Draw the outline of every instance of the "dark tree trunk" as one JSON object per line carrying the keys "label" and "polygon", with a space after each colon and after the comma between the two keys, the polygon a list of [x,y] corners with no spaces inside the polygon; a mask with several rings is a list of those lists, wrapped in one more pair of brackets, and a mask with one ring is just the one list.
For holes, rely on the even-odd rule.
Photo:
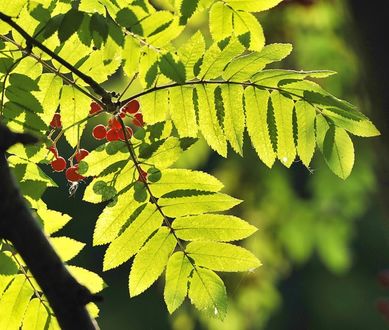
{"label": "dark tree trunk", "polygon": [[62,329],[69,330],[81,329],[92,330],[98,328],[97,324],[90,317],[85,307],[87,303],[97,299],[87,288],[79,284],[70,274],[50,244],[24,200],[13,177],[8,165],[5,152],[12,145],[16,143],[33,143],[37,140],[30,135],[13,133],[0,124],[0,238],[10,241],[23,259],[48,300]]}

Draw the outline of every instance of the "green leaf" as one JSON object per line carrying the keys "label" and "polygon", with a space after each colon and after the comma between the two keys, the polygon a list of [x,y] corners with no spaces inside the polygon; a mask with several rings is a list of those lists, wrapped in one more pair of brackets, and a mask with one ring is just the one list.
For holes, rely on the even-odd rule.
{"label": "green leaf", "polygon": [[[259,72],[252,77],[251,81],[270,87],[277,87],[282,83],[292,82],[298,80],[302,80],[308,77],[315,78],[324,78],[335,74],[337,72],[325,70],[309,71],[300,71],[277,69],[270,69]],[[294,83],[283,86],[286,89],[294,89],[299,88],[299,85]],[[299,89],[307,90],[308,86],[303,86]],[[312,82],[308,81],[311,86]],[[307,83],[305,80],[303,83]],[[300,94],[303,95],[303,93]]]}
{"label": "green leaf", "polygon": [[45,329],[46,324],[48,321],[49,316],[48,312],[46,308],[40,300],[39,298],[35,298],[30,301],[23,320],[22,330],[26,330]]}
{"label": "green leaf", "polygon": [[[11,257],[3,252],[0,251],[0,277],[9,276],[15,275],[18,271],[19,267]],[[1,294],[1,290],[0,292]]]}
{"label": "green leaf", "polygon": [[60,26],[58,30],[58,37],[61,43],[65,42],[66,41],[78,30],[81,25],[84,16],[83,13],[77,10],[73,9],[71,9],[65,14],[63,18]]}
{"label": "green leaf", "polygon": [[159,63],[160,72],[173,81],[180,83],[184,83],[186,79],[186,75],[185,68],[184,64],[179,60],[175,59],[171,53],[167,53],[162,56]]}
{"label": "green leaf", "polygon": [[67,237],[50,237],[50,242],[53,246],[55,250],[60,257],[64,262],[68,261],[72,259],[79,254],[80,251],[84,248],[85,244],[83,243]]}
{"label": "green leaf", "polygon": [[316,139],[317,145],[321,152],[323,153],[324,147],[324,142],[327,132],[329,129],[329,125],[326,119],[323,115],[319,114],[317,114],[315,123],[316,131]]}
{"label": "green leaf", "polygon": [[152,93],[147,94],[143,96],[139,99],[141,106],[144,119],[147,124],[156,124],[154,123],[165,121],[167,117],[169,104],[168,103],[168,92],[167,88],[162,90],[158,90]]}
{"label": "green leaf", "polygon": [[366,137],[374,137],[380,135],[380,133],[373,123],[370,120],[353,116],[354,112],[347,112],[347,111],[335,108],[323,109],[322,114],[331,119],[334,124],[339,127],[343,128],[352,134],[357,136]]}
{"label": "green leaf", "polygon": [[149,88],[153,85],[156,79],[158,72],[158,61],[159,57],[157,53],[153,50],[145,49],[143,46],[141,56],[138,60],[139,62],[139,76],[142,87]]}
{"label": "green leaf", "polygon": [[50,235],[56,232],[65,226],[71,219],[69,215],[56,211],[48,209],[46,204],[42,200],[38,200],[32,207],[36,209],[37,215],[42,219],[45,233]]}
{"label": "green leaf", "polygon": [[296,151],[294,142],[293,127],[293,112],[294,104],[293,100],[285,96],[277,91],[272,91],[271,98],[274,111],[275,119],[277,130],[277,154],[278,158],[286,167],[290,167],[294,160],[296,155]]}
{"label": "green leaf", "polygon": [[185,25],[190,18],[192,17],[196,10],[198,6],[199,0],[178,0],[174,2],[177,9],[178,9],[181,15],[180,20],[180,24]]}
{"label": "green leaf", "polygon": [[197,133],[198,129],[194,105],[193,100],[193,87],[183,86],[171,88],[169,90],[169,109],[170,115],[180,137],[197,137]]}
{"label": "green leaf", "polygon": [[247,55],[241,56],[236,58],[228,65],[223,74],[223,79],[228,80],[240,81],[244,81],[248,80],[256,73],[260,71],[267,65],[274,62],[280,61],[290,54],[292,50],[292,44],[271,44],[266,46],[259,52],[254,52]]}
{"label": "green leaf", "polygon": [[193,268],[189,260],[182,251],[174,253],[170,258],[167,265],[166,274],[166,282],[164,292],[164,299],[166,303],[168,309],[171,314],[181,305],[185,298],[187,294],[188,288],[189,276]]}
{"label": "green leaf", "polygon": [[260,261],[249,251],[241,247],[226,243],[206,241],[195,241],[190,243],[189,243],[186,249],[186,253],[195,261],[196,265],[208,268],[217,271],[231,272],[250,271],[257,268],[261,265]]}
{"label": "green leaf", "polygon": [[214,3],[210,10],[209,15],[209,20],[210,30],[212,38],[216,41],[220,41],[231,36],[233,31],[232,19],[233,15],[233,11],[221,1],[219,1]]}
{"label": "green leaf", "polygon": [[103,290],[106,286],[102,278],[95,273],[83,268],[71,265],[68,265],[67,268],[71,274],[80,284],[85,286],[86,287],[93,293],[97,293]]}
{"label": "green leaf", "polygon": [[198,32],[194,34],[191,38],[181,45],[178,51],[179,56],[185,66],[186,70],[187,79],[191,79],[195,77],[194,70],[195,65],[201,59],[204,54],[205,50],[205,42],[202,34],[199,30]]}
{"label": "green leaf", "polygon": [[219,180],[212,176],[206,173],[198,171],[193,171],[185,169],[167,169],[162,171],[162,175],[160,180],[156,182],[150,184],[150,188],[154,196],[159,197],[167,193],[177,190],[193,190],[215,192],[219,191],[223,188],[223,184]]}
{"label": "green leaf", "polygon": [[64,85],[62,89],[61,100],[60,98],[61,115],[61,119],[63,127],[65,131],[64,135],[71,146],[76,146],[80,140],[84,128],[87,122],[80,122],[88,116],[91,102],[90,99],[78,90],[71,86]]}
{"label": "green leaf", "polygon": [[99,50],[101,47],[103,43],[104,45],[107,40],[108,36],[108,25],[107,21],[104,16],[97,13],[93,13],[90,20],[90,26],[89,24],[90,33],[94,42],[94,44]]}
{"label": "green leaf", "polygon": [[208,314],[221,319],[224,319],[227,311],[227,296],[226,289],[223,282],[219,276],[210,270],[196,267],[191,280],[189,288],[188,295],[192,303],[201,311],[207,312]]}
{"label": "green leaf", "polygon": [[122,52],[122,56],[125,61],[123,68],[124,73],[129,77],[131,77],[138,71],[139,67],[139,61],[141,53],[141,51],[140,42],[132,36],[130,35],[125,37],[125,44]]}
{"label": "green leaf", "polygon": [[297,152],[301,160],[306,167],[309,167],[312,158],[315,150],[315,125],[316,111],[314,107],[310,104],[302,100],[297,102],[296,102],[295,106],[297,122]]}
{"label": "green leaf", "polygon": [[94,150],[79,164],[79,173],[84,175],[91,176],[99,176],[104,171],[114,164],[124,161],[126,161],[129,159],[129,155],[125,152],[127,148],[125,144],[120,142],[116,142],[114,147],[118,149],[118,151],[114,153],[109,148],[107,144],[107,148]]}
{"label": "green leaf", "polygon": [[255,16],[247,12],[239,11],[235,11],[233,16],[234,32],[236,36],[240,37],[240,41],[245,35],[249,35],[249,42],[247,46],[245,42],[245,45],[249,50],[256,51],[261,51],[265,44],[265,38],[262,27]]}
{"label": "green leaf", "polygon": [[203,240],[222,241],[231,241],[240,240],[253,234],[258,229],[236,216],[213,214],[204,214],[195,216],[183,217],[175,219],[172,225],[178,238],[191,241]]}
{"label": "green leaf", "polygon": [[130,274],[129,283],[130,296],[133,297],[140,294],[152,285],[162,273],[166,266],[169,258],[176,246],[177,242],[175,238],[167,227],[161,227],[158,231],[145,245],[136,256],[133,263]]}
{"label": "green leaf", "polygon": [[353,144],[349,136],[345,130],[341,128],[330,126],[330,127],[326,134],[323,145],[323,154],[326,161],[331,170],[338,176],[343,179],[346,179],[350,174],[354,164],[354,149]]}
{"label": "green leaf", "polygon": [[122,234],[113,241],[109,246],[105,254],[103,266],[104,271],[114,268],[125,262],[138,252],[143,245],[153,232],[157,230],[162,225],[163,219],[162,215],[158,211],[155,206],[151,204],[148,204],[144,209]]}
{"label": "green leaf", "polygon": [[16,275],[16,276],[0,299],[0,329],[17,329],[21,326],[22,320],[29,303],[30,299],[33,294],[33,290],[30,285],[25,276],[26,275]]}
{"label": "green leaf", "polygon": [[38,83],[40,91],[32,93],[38,100],[42,105],[44,112],[40,115],[44,122],[48,125],[50,122],[59,105],[60,101],[60,94],[63,84],[62,79],[56,75],[48,73],[44,73],[40,78]]}
{"label": "green leaf", "polygon": [[276,154],[273,149],[272,143],[270,137],[268,123],[268,105],[270,94],[267,90],[262,90],[251,87],[246,87],[244,95],[245,99],[245,103],[247,130],[253,145],[260,159],[270,168],[272,167],[276,158]]}
{"label": "green leaf", "polygon": [[205,86],[197,86],[196,89],[198,97],[198,104],[199,110],[198,112],[200,129],[205,139],[211,148],[224,157],[228,156],[227,155],[227,145],[224,133],[218,121],[216,113],[215,99],[214,94],[215,90],[215,86],[209,85]]}
{"label": "green leaf", "polygon": [[182,153],[182,151],[186,149],[186,146],[182,144],[184,139],[179,139],[172,137],[170,137],[164,141],[162,145],[148,158],[146,158],[148,164],[151,164],[157,167],[161,170],[170,166],[176,162]]}
{"label": "green leaf", "polygon": [[14,62],[12,58],[8,58],[3,57],[5,58],[0,58],[0,73],[4,74],[8,72],[12,67],[14,64]]}
{"label": "green leaf", "polygon": [[275,6],[281,2],[283,0],[259,0],[261,1],[255,0],[225,0],[226,3],[236,10],[238,10],[250,12],[258,12],[267,10]]}
{"label": "green leaf", "polygon": [[218,78],[223,70],[231,61],[235,57],[241,54],[245,49],[243,45],[235,38],[233,38],[226,47],[221,51],[217,43],[215,43],[205,52],[199,76],[202,79]]}
{"label": "green leaf", "polygon": [[100,215],[96,223],[93,238],[93,245],[101,245],[112,242],[116,238],[120,231],[122,227],[127,221],[131,215],[141,204],[133,199],[134,192],[133,187],[126,192],[118,196],[117,203],[113,206],[108,205],[103,211]]}
{"label": "green leaf", "polygon": [[241,155],[243,155],[243,136],[245,125],[245,119],[243,107],[243,87],[240,85],[227,85],[221,85],[221,92],[223,100],[224,112],[224,130],[226,138],[230,143],[232,147],[235,151]]}
{"label": "green leaf", "polygon": [[230,196],[225,194],[219,193],[212,193],[214,194],[198,195],[186,197],[170,198],[165,198],[163,197],[159,199],[159,204],[162,208],[165,214],[170,217],[173,217],[199,214],[207,212],[222,211],[227,210],[241,203],[241,201]]}

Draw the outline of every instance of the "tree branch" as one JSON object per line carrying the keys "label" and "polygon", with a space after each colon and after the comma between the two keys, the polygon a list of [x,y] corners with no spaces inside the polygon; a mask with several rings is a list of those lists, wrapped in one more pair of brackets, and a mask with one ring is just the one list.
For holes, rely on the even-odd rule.
{"label": "tree branch", "polygon": [[98,296],[93,295],[88,289],[77,282],[67,269],[51,245],[22,197],[8,165],[5,153],[8,148],[16,143],[30,144],[37,142],[36,138],[28,134],[13,133],[6,127],[0,124],[0,176],[1,180],[0,191],[0,238],[10,241],[23,259],[48,300],[62,329],[68,330],[81,329],[89,330],[98,329],[96,322],[91,319],[85,307],[87,303],[99,300]]}
{"label": "tree branch", "polygon": [[[93,79],[76,68],[68,62],[56,54],[34,38],[29,35],[23,28],[13,21],[11,17],[0,12],[0,19],[8,24],[13,28],[19,33],[20,33],[27,43],[40,49],[57,61],[69,70],[76,75],[91,87],[94,91],[94,92],[102,97],[102,102],[110,108],[113,108],[112,96]],[[109,111],[112,109],[106,109]]]}

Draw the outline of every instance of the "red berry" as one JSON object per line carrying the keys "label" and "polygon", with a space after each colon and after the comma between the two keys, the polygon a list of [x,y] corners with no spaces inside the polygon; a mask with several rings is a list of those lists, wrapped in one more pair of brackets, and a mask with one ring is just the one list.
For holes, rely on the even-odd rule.
{"label": "red berry", "polygon": [[89,114],[92,115],[94,114],[102,111],[102,109],[101,105],[96,102],[93,101],[90,106],[90,109]]}
{"label": "red berry", "polygon": [[66,160],[62,157],[58,157],[57,159],[51,162],[51,166],[54,171],[57,172],[61,172],[65,170],[66,166]]}
{"label": "red berry", "polygon": [[55,113],[52,120],[51,119],[50,126],[53,128],[61,128],[62,126],[61,119],[61,115],[59,113]]}
{"label": "red berry", "polygon": [[140,105],[138,101],[136,100],[132,100],[126,104],[123,108],[123,111],[127,113],[133,114],[137,113],[140,107]]}
{"label": "red berry", "polygon": [[58,152],[57,148],[53,145],[49,147],[48,150],[53,153],[54,156],[57,160],[58,156]]}
{"label": "red berry", "polygon": [[107,132],[106,127],[104,125],[98,124],[100,125],[95,126],[92,133],[93,137],[97,140],[101,140],[105,138],[106,138]]}
{"label": "red berry", "polygon": [[[130,139],[132,137],[133,133],[132,129],[130,127],[126,126],[126,131],[127,131],[126,135],[127,139]],[[120,140],[125,141],[125,138],[123,130],[122,129],[118,131],[118,136]]]}
{"label": "red berry", "polygon": [[141,127],[144,126],[143,115],[139,113],[138,113],[136,114],[135,114],[133,119],[132,122],[135,126]]}
{"label": "red berry", "polygon": [[144,169],[139,168],[139,176],[138,181],[145,182],[147,181],[147,177],[148,173],[143,170]]}
{"label": "red berry", "polygon": [[119,136],[118,131],[112,128],[109,130],[108,131],[106,136],[107,140],[108,141],[115,141],[119,140]]}
{"label": "red berry", "polygon": [[108,123],[110,127],[116,130],[118,130],[122,129],[121,123],[119,121],[116,117],[112,117],[114,118],[110,119]]}
{"label": "red berry", "polygon": [[119,115],[123,120],[126,116],[127,115],[123,112],[120,112]]}
{"label": "red berry", "polygon": [[88,151],[85,149],[82,149],[78,150],[78,151],[75,156],[76,160],[79,162],[87,156],[89,155],[89,151]]}
{"label": "red berry", "polygon": [[75,166],[70,167],[66,170],[65,175],[67,180],[71,182],[77,182],[86,178],[78,173],[77,174],[78,166],[79,165],[75,165]]}

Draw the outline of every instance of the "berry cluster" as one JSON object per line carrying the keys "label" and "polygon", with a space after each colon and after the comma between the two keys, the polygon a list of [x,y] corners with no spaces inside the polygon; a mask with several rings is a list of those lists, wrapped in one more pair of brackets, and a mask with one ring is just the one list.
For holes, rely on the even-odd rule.
{"label": "berry cluster", "polygon": [[[65,171],[66,179],[70,182],[77,182],[86,178],[78,173],[78,164],[72,164],[67,168],[67,161],[61,156],[59,156],[57,148],[53,145],[48,148],[50,152],[52,152],[54,156],[55,160],[53,160],[50,164],[54,172],[61,172]],[[78,163],[85,158],[89,153],[86,149],[78,149],[74,156],[74,157]]]}
{"label": "berry cluster", "polygon": [[[50,164],[53,171],[57,172],[61,172],[65,171],[66,179],[70,182],[78,182],[84,179],[85,177],[81,175],[77,172],[78,170],[78,164],[74,164],[73,160],[75,159],[78,163],[90,153],[85,149],[77,149],[77,150],[73,157],[70,158],[70,165],[71,166],[67,167],[67,162],[64,157],[60,156],[56,147],[55,143],[47,149],[54,155],[54,160]],[[50,127],[53,129],[62,129],[61,116],[59,113],[55,113],[50,123]]]}
{"label": "berry cluster", "polygon": [[[128,114],[132,119],[132,124],[138,127],[142,127],[144,125],[143,116],[139,111],[140,106],[138,100],[133,100],[124,105],[120,110],[119,114],[110,119],[107,126],[100,124],[95,126],[92,132],[93,137],[97,140],[102,140],[106,139],[108,141],[124,141],[131,138],[133,134],[133,130],[128,126],[126,126],[126,132],[123,131],[120,121],[119,122],[118,117],[125,118]],[[92,115],[103,111],[100,105],[92,101],[90,112],[88,112]]]}

